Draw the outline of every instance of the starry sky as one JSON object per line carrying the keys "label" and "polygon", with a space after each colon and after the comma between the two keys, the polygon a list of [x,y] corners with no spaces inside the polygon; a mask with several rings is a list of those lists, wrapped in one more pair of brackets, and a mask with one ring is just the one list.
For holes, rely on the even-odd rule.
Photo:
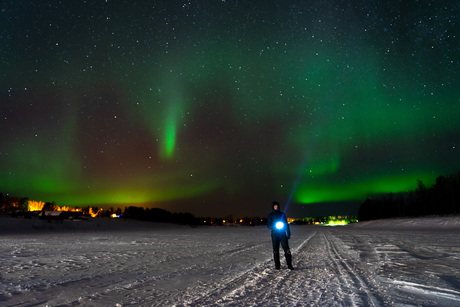
{"label": "starry sky", "polygon": [[130,205],[163,208],[174,212],[187,211],[199,216],[265,216],[270,210],[271,201],[279,200],[291,216],[353,214],[368,195],[415,190],[419,178],[429,187],[438,175],[449,175],[460,171],[460,122],[458,14],[459,1],[319,0],[254,0],[142,1],[100,0],[45,1],[1,1],[0,13],[0,192],[40,201],[54,201],[57,205],[126,207]]}

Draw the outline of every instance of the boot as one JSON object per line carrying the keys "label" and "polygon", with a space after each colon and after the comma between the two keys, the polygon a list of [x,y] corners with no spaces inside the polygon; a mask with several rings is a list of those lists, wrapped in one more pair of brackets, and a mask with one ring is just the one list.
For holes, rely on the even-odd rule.
{"label": "boot", "polygon": [[279,270],[280,268],[280,258],[279,251],[277,252],[278,251],[274,251],[274,255],[275,269]]}
{"label": "boot", "polygon": [[285,253],[285,256],[288,268],[291,270],[295,269],[294,268],[292,265],[292,256],[290,252]]}

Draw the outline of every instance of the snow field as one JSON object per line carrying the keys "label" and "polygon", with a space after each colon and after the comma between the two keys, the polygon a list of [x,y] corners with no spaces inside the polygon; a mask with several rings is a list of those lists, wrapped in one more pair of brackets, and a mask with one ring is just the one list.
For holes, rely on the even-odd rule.
{"label": "snow field", "polygon": [[[65,220],[63,225],[44,224],[38,227],[37,221],[27,221],[35,226],[27,231],[13,231],[10,224],[7,231],[0,232],[0,253],[2,269],[0,273],[0,306],[70,306],[74,305],[101,306],[460,306],[460,243],[458,218],[423,220],[394,220],[363,223],[343,227],[291,226],[292,236],[290,242],[295,270],[288,270],[283,260],[281,271],[274,270],[269,230],[265,227],[196,227],[137,223],[87,222],[81,226]],[[13,223],[0,218],[0,223]],[[23,230],[27,222],[20,221]]]}

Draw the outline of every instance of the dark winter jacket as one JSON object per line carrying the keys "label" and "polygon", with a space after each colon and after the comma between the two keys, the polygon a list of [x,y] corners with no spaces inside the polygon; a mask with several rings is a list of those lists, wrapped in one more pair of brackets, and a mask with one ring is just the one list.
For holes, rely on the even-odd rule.
{"label": "dark winter jacket", "polygon": [[[278,210],[274,210],[268,215],[267,226],[267,227],[271,229],[273,234],[285,235],[289,240],[291,234],[290,232],[290,228],[285,215],[284,213]],[[284,228],[278,230],[275,226],[277,222],[279,222],[280,221],[284,223]]]}

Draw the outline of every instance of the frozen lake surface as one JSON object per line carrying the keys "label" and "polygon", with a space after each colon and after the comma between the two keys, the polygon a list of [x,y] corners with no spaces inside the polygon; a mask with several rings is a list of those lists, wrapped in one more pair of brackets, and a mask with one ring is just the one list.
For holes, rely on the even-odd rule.
{"label": "frozen lake surface", "polygon": [[383,220],[338,227],[308,226],[292,226],[292,237],[290,241],[295,271],[288,270],[282,261],[282,270],[274,271],[269,230],[265,227],[191,227],[117,220],[66,221],[62,224],[31,220],[0,218],[0,306],[7,306],[227,306],[460,306],[460,217],[405,220]]}

